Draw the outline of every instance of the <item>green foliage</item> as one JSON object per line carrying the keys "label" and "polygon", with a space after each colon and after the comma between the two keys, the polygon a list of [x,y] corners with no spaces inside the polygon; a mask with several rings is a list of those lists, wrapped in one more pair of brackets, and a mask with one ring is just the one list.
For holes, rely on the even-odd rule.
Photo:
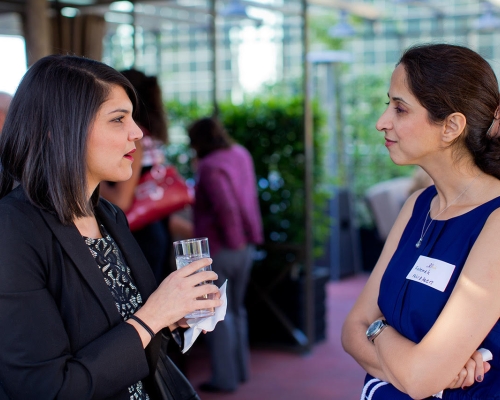
{"label": "green foliage", "polygon": [[[184,137],[185,131],[189,124],[199,118],[210,115],[212,107],[206,104],[200,106],[197,102],[181,103],[176,100],[170,100],[165,103],[169,122],[169,135],[173,137],[172,132],[181,130]],[[183,142],[178,142],[171,137],[169,145],[165,149],[167,159],[176,166],[180,174],[189,179],[193,178],[193,172],[191,162],[194,155],[193,151],[189,146],[187,137]]]}
{"label": "green foliage", "polygon": [[[220,104],[220,119],[232,137],[249,150],[254,160],[259,192],[259,197],[266,242],[274,243],[303,244],[305,240],[304,213],[304,177],[305,173],[303,101],[300,97],[285,98],[272,97],[248,100],[237,106],[228,102]],[[321,211],[325,205],[328,195],[323,188],[324,179],[322,161],[326,138],[325,133],[320,129],[324,124],[324,119],[319,112],[316,105],[314,109],[315,143],[314,188],[313,200],[315,204],[314,208],[316,253],[319,254],[329,229],[330,222]],[[168,103],[171,124],[175,124],[179,121],[186,125],[204,114],[191,104],[185,110],[181,104]],[[182,146],[171,149],[169,145],[169,159],[177,163],[180,156],[179,151],[185,151]],[[178,167],[184,172],[189,162],[184,156],[184,163]],[[177,121],[172,121],[174,115]]]}
{"label": "green foliage", "polygon": [[165,148],[165,152],[167,160],[171,163],[175,165],[179,173],[186,179],[191,180],[195,177],[192,168],[192,160],[194,156],[194,153],[187,143],[169,143]]}
{"label": "green foliage", "polygon": [[181,126],[186,127],[191,123],[197,119],[211,114],[212,107],[207,104],[198,104],[197,102],[183,103],[176,100],[171,100],[166,102],[166,108],[168,113],[169,125],[177,125]]}
{"label": "green foliage", "polygon": [[399,166],[393,163],[384,144],[384,134],[376,130],[375,125],[378,119],[387,107],[387,94],[390,78],[390,71],[386,76],[368,75],[359,76],[346,84],[346,106],[344,112],[346,124],[345,132],[348,137],[347,141],[351,146],[351,169],[353,176],[353,190],[356,197],[356,211],[359,226],[369,226],[372,222],[365,205],[364,196],[366,190],[376,183],[400,176],[410,175],[415,168],[411,166]]}

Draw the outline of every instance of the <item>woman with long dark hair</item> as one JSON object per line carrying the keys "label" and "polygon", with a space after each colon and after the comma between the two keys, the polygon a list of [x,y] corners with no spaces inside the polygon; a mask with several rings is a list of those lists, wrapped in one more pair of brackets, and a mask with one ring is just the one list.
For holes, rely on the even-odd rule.
{"label": "woman with long dark hair", "polygon": [[196,300],[200,295],[219,292],[214,285],[196,286],[201,282],[218,278],[214,272],[192,273],[212,262],[208,259],[201,260],[171,274],[158,287],[148,264],[128,228],[127,220],[121,210],[99,196],[99,184],[103,181],[123,181],[130,178],[136,143],[143,135],[131,116],[137,101],[133,87],[120,73],[100,62],[72,56],[48,56],[35,63],[25,75],[12,101],[0,140],[0,326],[0,399],[161,399],[162,391],[155,376],[161,347],[185,315],[197,309],[220,306],[220,300]]}

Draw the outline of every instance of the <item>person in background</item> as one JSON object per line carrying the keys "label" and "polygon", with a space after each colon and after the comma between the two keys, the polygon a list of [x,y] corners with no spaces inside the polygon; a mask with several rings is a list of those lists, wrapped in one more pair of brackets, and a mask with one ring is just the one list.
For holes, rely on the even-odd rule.
{"label": "person in background", "polygon": [[1,133],[7,113],[8,110],[12,99],[11,95],[5,92],[0,92],[0,133]]}
{"label": "person in background", "polygon": [[[12,101],[0,140],[0,326],[0,399],[164,399],[155,376],[161,347],[184,320],[183,316],[197,309],[221,306],[217,286],[209,284],[198,286],[201,282],[218,278],[215,272],[194,272],[211,263],[210,259],[199,260],[169,275],[158,288],[148,263],[130,232],[124,213],[108,201],[99,198],[99,184],[103,181],[125,181],[131,177],[135,145],[143,134],[132,118],[136,100],[134,88],[121,74],[103,63],[80,57],[52,55],[43,58],[32,65],[22,80]],[[208,292],[217,294],[213,300],[196,300]]]}
{"label": "person in background", "polygon": [[[118,206],[126,212],[131,206],[134,198],[134,192],[142,174],[149,170],[156,164],[165,164],[166,160],[162,147],[166,144],[168,137],[166,116],[160,87],[156,77],[148,76],[137,70],[132,69],[121,72],[130,81],[137,93],[139,100],[139,109],[134,117],[143,132],[144,136],[137,144],[137,150],[134,156],[133,173],[131,178],[125,182],[112,183],[106,182],[101,185],[101,195]],[[178,238],[188,238],[192,236],[192,223],[186,219],[174,214],[162,220],[155,221],[141,229],[134,231],[133,234],[144,253],[153,271],[158,285],[169,272],[168,266],[172,247],[172,233]]]}
{"label": "person in background", "polygon": [[[367,372],[361,399],[425,399],[437,396],[448,400],[469,399],[500,399],[500,247],[498,243],[500,228],[500,96],[497,79],[490,65],[480,55],[465,47],[443,44],[412,46],[403,54],[392,75],[388,95],[388,106],[375,126],[382,133],[391,158],[397,165],[418,165],[428,173],[434,184],[411,195],[403,207],[391,231],[378,261],[366,285],[343,325],[342,342],[344,348]],[[488,349],[493,355],[492,362],[485,362],[480,348]]]}
{"label": "person in background", "polygon": [[244,147],[235,143],[216,118],[204,118],[194,122],[188,129],[191,147],[196,151],[197,159],[195,202],[193,209],[195,237],[208,237],[213,263],[213,270],[218,273],[218,287],[227,279],[227,313],[225,318],[213,332],[208,333],[206,337],[211,358],[212,376],[210,381],[201,385],[200,390],[210,392],[230,392],[236,390],[239,384],[246,381],[249,376],[249,354],[247,316],[244,299],[253,260],[254,245],[263,242],[262,224],[258,202],[257,187],[252,157]]}

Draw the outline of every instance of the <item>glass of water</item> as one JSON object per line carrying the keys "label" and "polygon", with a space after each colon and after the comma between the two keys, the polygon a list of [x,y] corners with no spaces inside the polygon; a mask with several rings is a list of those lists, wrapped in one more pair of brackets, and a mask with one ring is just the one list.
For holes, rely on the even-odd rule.
{"label": "glass of water", "polygon": [[[177,269],[182,268],[195,261],[204,258],[209,258],[210,256],[208,241],[208,238],[196,238],[194,239],[181,240],[173,243],[175,252],[175,256]],[[215,308],[198,309],[184,317],[189,318],[197,318],[215,315]],[[215,294],[208,294],[198,298],[199,299],[213,299]],[[207,271],[211,271],[211,265],[208,266],[200,269],[196,272]],[[213,281],[205,281],[199,284],[212,284]]]}

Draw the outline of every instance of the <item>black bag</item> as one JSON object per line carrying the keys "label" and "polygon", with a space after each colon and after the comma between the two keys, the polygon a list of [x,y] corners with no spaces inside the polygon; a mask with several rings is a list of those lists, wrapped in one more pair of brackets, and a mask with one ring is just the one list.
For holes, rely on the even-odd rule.
{"label": "black bag", "polygon": [[155,382],[161,399],[166,400],[201,400],[188,380],[167,355],[167,350],[169,338],[162,334],[162,338],[160,350],[157,366],[154,377]]}

